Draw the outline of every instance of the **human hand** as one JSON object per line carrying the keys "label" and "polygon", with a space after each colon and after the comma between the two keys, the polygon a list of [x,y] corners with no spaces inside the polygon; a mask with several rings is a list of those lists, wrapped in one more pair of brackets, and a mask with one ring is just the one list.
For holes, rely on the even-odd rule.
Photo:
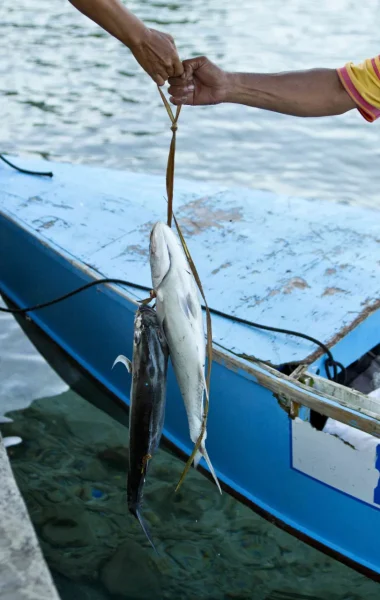
{"label": "human hand", "polygon": [[130,49],[138,62],[146,72],[150,75],[157,85],[162,86],[166,82],[169,77],[178,77],[183,74],[184,69],[177,52],[174,40],[170,35],[156,30],[144,27],[139,33],[136,39],[129,44]]}
{"label": "human hand", "polygon": [[175,105],[185,104],[190,105],[207,105],[218,104],[225,101],[227,93],[227,89],[228,77],[227,73],[218,67],[205,57],[199,57],[183,61],[184,72],[181,77],[169,77],[169,93],[171,96],[170,100]]}

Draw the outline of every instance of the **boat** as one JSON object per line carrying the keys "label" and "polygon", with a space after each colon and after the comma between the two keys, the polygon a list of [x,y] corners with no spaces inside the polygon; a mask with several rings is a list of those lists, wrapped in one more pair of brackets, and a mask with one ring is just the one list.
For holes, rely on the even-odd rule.
{"label": "boat", "polygon": [[[213,356],[207,448],[223,489],[275,524],[353,568],[380,581],[380,494],[377,440],[380,436],[380,399],[353,389],[342,378],[370,352],[380,351],[380,257],[379,216],[378,210],[313,199],[303,199],[251,189],[235,188],[177,178],[174,209],[203,284],[208,303],[213,309]],[[129,401],[130,377],[126,371],[111,368],[118,354],[132,355],[134,311],[150,289],[149,236],[153,224],[166,217],[165,184],[163,176],[13,157],[25,170],[52,171],[52,178],[17,172],[5,164],[0,164],[0,291],[9,306],[24,308],[43,303],[105,278],[130,282],[97,284],[61,302],[18,316],[34,326],[91,379],[127,411]],[[169,367],[164,441],[186,461],[192,451],[185,411],[173,370]],[[325,430],[326,418],[374,443],[357,445]],[[303,333],[303,337],[254,327],[250,322]],[[210,473],[202,459],[200,471],[210,478]]]}

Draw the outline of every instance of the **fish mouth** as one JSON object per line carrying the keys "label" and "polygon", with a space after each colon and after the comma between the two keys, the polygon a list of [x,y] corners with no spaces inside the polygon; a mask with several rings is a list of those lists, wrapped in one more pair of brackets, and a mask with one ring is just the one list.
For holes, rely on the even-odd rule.
{"label": "fish mouth", "polygon": [[154,224],[150,233],[150,250],[153,252],[157,252],[157,246],[156,242],[157,238],[157,230],[162,228],[165,224],[164,222],[159,221]]}
{"label": "fish mouth", "polygon": [[158,325],[158,319],[156,311],[153,307],[146,305],[140,305],[136,313],[135,322],[137,322],[138,328],[140,331],[146,327],[150,327],[150,326],[154,327]]}

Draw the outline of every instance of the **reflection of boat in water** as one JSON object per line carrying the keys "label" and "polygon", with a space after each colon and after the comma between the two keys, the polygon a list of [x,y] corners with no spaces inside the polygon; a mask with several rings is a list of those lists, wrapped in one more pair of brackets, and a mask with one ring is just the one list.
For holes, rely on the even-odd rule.
{"label": "reflection of boat in water", "polygon": [[[368,444],[357,443],[331,428],[335,421],[352,426],[365,433],[380,437],[380,401],[325,378],[325,356],[311,341],[255,329],[219,316],[213,316],[214,354],[207,447],[223,487],[273,522],[354,567],[380,579],[380,550],[377,531],[380,525],[379,467],[376,441],[367,435]],[[371,210],[277,196],[250,190],[225,190],[197,182],[176,181],[176,211],[198,269],[210,305],[223,312],[282,328],[294,329],[316,337],[333,349],[335,359],[347,367],[349,377],[361,367],[360,359],[379,344],[380,312],[378,269],[380,255],[377,213]],[[165,210],[163,182],[158,177],[53,163],[54,178],[48,180],[18,173],[5,166],[0,171],[0,286],[8,301],[18,306],[28,306],[52,299],[100,277],[120,277],[144,286],[150,283],[148,256],[149,233],[153,222],[162,219]],[[132,352],[133,319],[137,300],[147,296],[132,286],[101,285],[91,288],[59,304],[29,314],[31,323],[19,318],[34,340],[36,325],[68,359],[68,365],[75,364],[124,406],[128,405],[129,375],[110,370],[115,356]],[[184,457],[192,451],[184,408],[172,369],[169,370],[165,439]],[[75,370],[50,356],[56,369],[75,385]],[[27,161],[28,169],[45,167],[45,161]],[[326,417],[331,417],[329,434],[325,429]],[[252,354],[267,363],[251,361]]]}

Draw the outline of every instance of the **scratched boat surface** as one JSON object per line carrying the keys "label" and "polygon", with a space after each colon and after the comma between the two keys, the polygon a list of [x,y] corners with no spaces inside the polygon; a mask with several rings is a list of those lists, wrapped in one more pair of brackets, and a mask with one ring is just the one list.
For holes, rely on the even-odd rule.
{"label": "scratched boat surface", "polygon": [[[274,195],[270,193],[244,189],[230,190],[178,179],[175,184],[175,213],[179,220],[201,277],[209,304],[227,313],[274,326],[300,330],[329,344],[334,343],[380,305],[378,272],[380,261],[380,236],[377,211]],[[153,222],[166,219],[164,177],[121,172],[28,160],[30,168],[53,168],[53,179],[21,176],[4,165],[1,169],[0,186],[0,208],[20,218],[48,241],[56,244],[99,272],[147,285],[151,284],[148,256],[149,234]],[[252,354],[275,365],[314,358],[317,349],[311,342],[252,329],[214,317],[214,339],[236,352]]]}
{"label": "scratched boat surface", "polygon": [[[298,536],[372,576],[380,579],[380,547],[377,540],[380,521],[378,439],[369,435],[366,447],[351,445],[310,425],[311,409],[380,438],[380,403],[314,375],[323,360],[312,343],[256,330],[218,317],[213,318],[214,339],[235,352],[252,354],[278,365],[296,361],[309,363],[308,371],[314,376],[314,387],[307,386],[263,365],[251,363],[214,347],[207,443],[209,454],[222,484],[256,510]],[[202,183],[177,180],[175,191],[175,208],[204,285],[209,304],[222,311],[267,324],[306,332],[333,346],[334,357],[347,366],[379,343],[380,320],[378,271],[380,260],[379,213],[371,210],[277,196],[253,190],[216,188]],[[153,222],[165,219],[166,204],[163,178],[78,166],[17,159],[28,168],[54,170],[53,180],[24,175],[0,165],[0,290],[18,306],[29,306],[58,296],[102,275],[150,285],[148,257],[149,233]],[[131,378],[125,370],[110,370],[114,359],[120,353],[131,355],[136,299],[147,296],[132,287],[97,286],[52,307],[29,314],[35,323],[90,375],[127,406]],[[184,408],[172,369],[168,371],[168,397],[164,435],[180,451],[188,455],[192,451]]]}

